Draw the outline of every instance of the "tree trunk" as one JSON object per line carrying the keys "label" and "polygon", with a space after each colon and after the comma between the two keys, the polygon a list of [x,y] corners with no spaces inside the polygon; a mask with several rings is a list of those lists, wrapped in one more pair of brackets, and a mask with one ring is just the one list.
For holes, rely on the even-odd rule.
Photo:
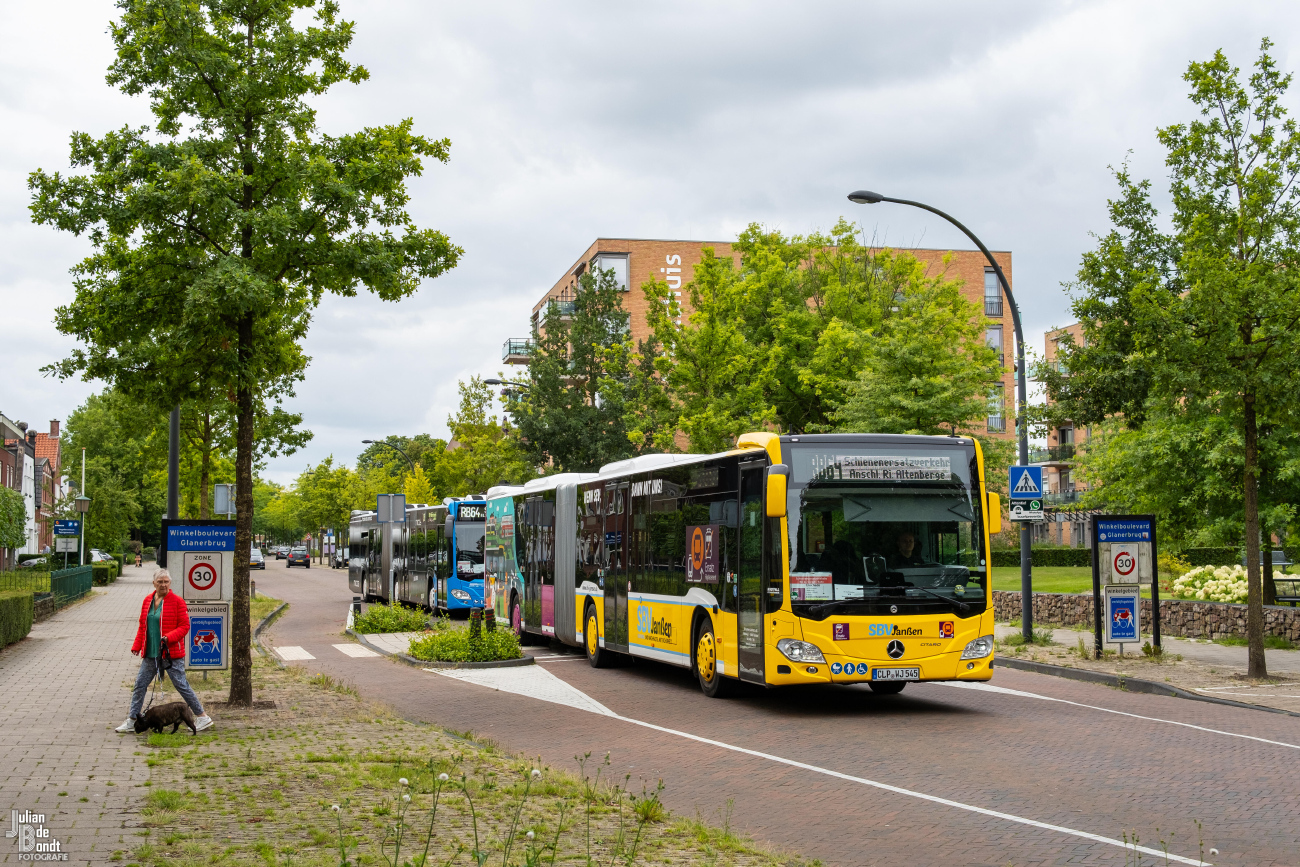
{"label": "tree trunk", "polygon": [[1257,473],[1259,464],[1258,445],[1258,431],[1254,393],[1248,390],[1244,396],[1244,443],[1245,447],[1244,494],[1246,544],[1246,564],[1248,587],[1247,631],[1248,647],[1248,678],[1255,679],[1268,677],[1263,642],[1263,618],[1260,543],[1260,528]]}
{"label": "tree trunk", "polygon": [[210,414],[205,412],[203,416],[203,423],[201,441],[200,499],[199,510],[199,517],[206,520],[210,517],[209,511],[208,498],[210,483],[212,440]]}
{"label": "tree trunk", "polygon": [[253,693],[252,674],[250,607],[250,553],[252,541],[253,497],[252,463],[254,432],[253,386],[247,374],[253,349],[253,316],[245,313],[238,323],[238,347],[241,375],[237,392],[236,453],[236,542],[231,631],[231,684],[229,698],[229,706],[251,706]]}

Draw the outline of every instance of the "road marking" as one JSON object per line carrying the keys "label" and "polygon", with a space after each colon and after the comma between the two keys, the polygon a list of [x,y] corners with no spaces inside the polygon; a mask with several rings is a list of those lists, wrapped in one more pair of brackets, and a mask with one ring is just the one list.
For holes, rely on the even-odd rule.
{"label": "road marking", "polygon": [[540,666],[534,665],[508,668],[468,670],[446,669],[424,669],[430,672],[472,684],[566,706],[606,716],[616,716],[611,710]]}
{"label": "road marking", "polygon": [[287,646],[274,648],[277,654],[285,661],[311,660],[316,658],[300,646]]}
{"label": "road marking", "polygon": [[1124,716],[1131,718],[1183,727],[1205,732],[1243,739],[1300,750],[1300,745],[1283,742],[1237,733],[1220,730],[1177,721],[1146,716],[1039,694],[981,683],[955,682],[934,682],[935,685],[1000,693],[1068,704],[1078,707]]}
{"label": "road marking", "polygon": [[356,644],[334,644],[333,647],[349,657],[358,658],[378,657],[381,655],[363,646]]}
{"label": "road marking", "polygon": [[517,668],[477,670],[425,670],[464,682],[584,710],[637,726],[738,753],[941,805],[1114,846],[1179,863],[1201,867],[1207,863],[1145,847],[1133,845],[1129,842],[997,811],[891,785],[778,756],[737,746],[686,732],[619,715],[539,666]]}

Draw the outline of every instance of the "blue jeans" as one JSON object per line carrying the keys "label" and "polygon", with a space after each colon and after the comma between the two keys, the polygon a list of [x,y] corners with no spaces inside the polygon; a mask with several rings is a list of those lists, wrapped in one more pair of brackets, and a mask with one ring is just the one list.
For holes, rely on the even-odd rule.
{"label": "blue jeans", "polygon": [[[139,718],[142,713],[146,694],[149,690],[152,680],[158,676],[158,658],[144,658],[142,662],[133,690],[129,718],[133,720]],[[176,690],[196,716],[203,715],[203,709],[200,701],[187,681],[185,674],[185,660],[172,660],[166,672]]]}

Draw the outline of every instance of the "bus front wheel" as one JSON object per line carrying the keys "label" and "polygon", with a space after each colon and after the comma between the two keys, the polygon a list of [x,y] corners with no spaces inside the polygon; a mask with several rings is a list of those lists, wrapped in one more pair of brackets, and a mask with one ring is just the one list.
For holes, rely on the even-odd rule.
{"label": "bus front wheel", "polygon": [[712,624],[706,620],[698,627],[695,648],[695,669],[700,686],[704,694],[709,697],[723,697],[728,694],[730,685],[718,670],[718,647]]}
{"label": "bus front wheel", "polygon": [[876,682],[872,681],[868,683],[873,693],[884,695],[894,695],[902,692],[907,683],[903,681],[888,681]]}
{"label": "bus front wheel", "polygon": [[584,644],[588,660],[593,668],[603,668],[609,665],[611,653],[600,646],[599,639],[599,622],[594,605],[588,605],[586,611],[584,634]]}

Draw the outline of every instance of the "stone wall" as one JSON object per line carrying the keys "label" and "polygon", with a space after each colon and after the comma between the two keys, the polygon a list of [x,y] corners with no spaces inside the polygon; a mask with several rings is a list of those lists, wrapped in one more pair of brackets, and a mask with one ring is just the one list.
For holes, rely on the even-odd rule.
{"label": "stone wall", "polygon": [[[1236,635],[1245,636],[1246,605],[1162,598],[1160,605],[1161,635],[1181,637],[1214,638]],[[1093,627],[1093,598],[1091,594],[1034,593],[1034,623],[1084,627],[1089,630]],[[1269,606],[1264,608],[1264,633],[1284,637],[1300,643],[1300,608]],[[1017,591],[995,591],[993,595],[996,620],[1004,621],[1018,619],[1021,615],[1021,594]],[[1144,598],[1141,602],[1141,617],[1145,630],[1151,621],[1151,601]]]}
{"label": "stone wall", "polygon": [[55,597],[49,593],[43,593],[41,594],[34,594],[33,605],[33,622],[38,623],[52,616],[56,612]]}

